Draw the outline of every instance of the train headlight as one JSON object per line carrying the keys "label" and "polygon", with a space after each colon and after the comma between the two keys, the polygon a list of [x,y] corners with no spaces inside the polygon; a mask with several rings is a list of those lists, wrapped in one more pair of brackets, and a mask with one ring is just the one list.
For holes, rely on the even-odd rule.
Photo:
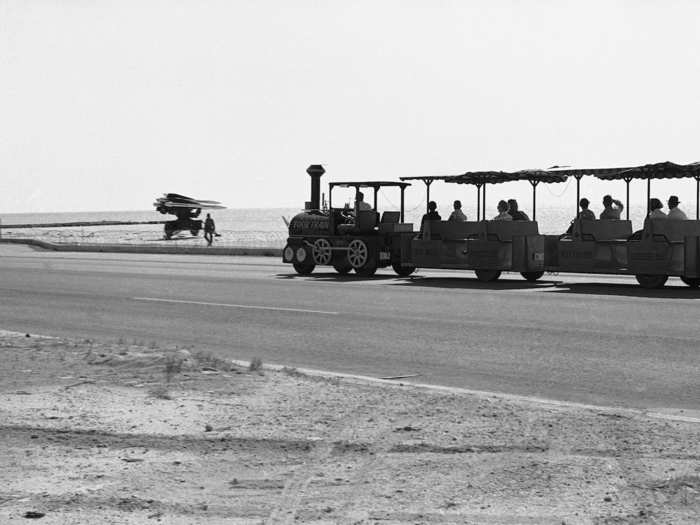
{"label": "train headlight", "polygon": [[303,263],[306,259],[307,255],[306,251],[304,247],[301,247],[296,250],[296,258],[299,263]]}
{"label": "train headlight", "polygon": [[284,262],[291,262],[294,256],[294,250],[288,244],[283,251],[283,256]]}

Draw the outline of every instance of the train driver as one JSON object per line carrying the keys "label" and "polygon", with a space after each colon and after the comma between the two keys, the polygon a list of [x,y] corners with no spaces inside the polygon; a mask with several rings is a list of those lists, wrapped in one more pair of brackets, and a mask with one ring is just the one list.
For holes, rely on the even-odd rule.
{"label": "train driver", "polygon": [[661,201],[657,198],[650,199],[650,203],[649,208],[650,206],[649,218],[654,219],[664,219],[668,218],[666,214],[662,211],[663,205]]}
{"label": "train driver", "polygon": [[605,195],[603,199],[604,210],[601,213],[599,218],[602,220],[607,220],[614,219],[619,220],[621,212],[624,210],[624,205],[618,200],[614,199],[609,195]]}
{"label": "train driver", "polygon": [[677,207],[680,202],[677,196],[673,195],[668,198],[668,209],[669,207],[668,217],[669,219],[680,220],[688,220],[687,215]]}
{"label": "train driver", "polygon": [[455,200],[453,204],[455,210],[449,215],[448,221],[464,222],[468,220],[466,216],[461,209],[462,205],[460,200]]}
{"label": "train driver", "polygon": [[354,207],[351,210],[346,202],[345,206],[345,210],[341,212],[341,215],[347,224],[353,224],[355,221],[355,210],[362,211],[373,210],[372,206],[368,203],[364,201],[364,193],[357,191],[356,196]]}
{"label": "train driver", "polygon": [[357,192],[356,200],[355,205],[356,209],[360,211],[367,210],[373,210],[372,206],[368,203],[364,201],[364,194],[361,192]]}
{"label": "train driver", "polygon": [[493,220],[501,220],[512,221],[513,217],[509,214],[508,209],[509,209],[508,204],[505,200],[500,200],[497,206],[498,215],[493,218]]}

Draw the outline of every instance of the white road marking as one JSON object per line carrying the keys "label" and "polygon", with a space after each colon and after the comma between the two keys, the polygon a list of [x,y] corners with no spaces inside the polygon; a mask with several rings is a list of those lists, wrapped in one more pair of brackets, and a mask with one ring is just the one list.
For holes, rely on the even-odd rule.
{"label": "white road marking", "polygon": [[185,300],[168,299],[145,297],[134,297],[133,300],[142,301],[159,302],[181,304],[188,304],[208,306],[214,306],[231,308],[278,311],[283,311],[301,313],[310,313],[330,315],[339,315],[339,312],[304,309],[262,306],[247,305],[223,303],[205,302]]}

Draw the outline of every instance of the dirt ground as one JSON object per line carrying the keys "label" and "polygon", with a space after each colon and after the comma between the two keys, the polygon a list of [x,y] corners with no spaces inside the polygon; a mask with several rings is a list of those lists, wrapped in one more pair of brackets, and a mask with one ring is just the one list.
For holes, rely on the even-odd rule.
{"label": "dirt ground", "polygon": [[652,417],[633,411],[548,405],[503,397],[429,390],[400,384],[386,385],[353,379],[315,377],[292,369],[252,371],[212,357],[205,349],[158,348],[155,344],[54,339],[0,331],[0,524],[35,520],[45,524],[226,523],[484,523],[488,524],[553,523],[700,523],[700,422]]}

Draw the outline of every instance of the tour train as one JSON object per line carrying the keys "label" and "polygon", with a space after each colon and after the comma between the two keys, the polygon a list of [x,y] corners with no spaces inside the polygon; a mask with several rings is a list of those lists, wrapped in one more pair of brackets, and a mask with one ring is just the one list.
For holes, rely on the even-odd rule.
{"label": "tour train", "polygon": [[[647,204],[650,200],[651,180],[665,178],[694,178],[696,182],[696,200],[700,202],[700,163],[684,165],[665,162],[634,167],[582,169],[555,168],[512,172],[479,171],[449,176],[401,177],[401,182],[370,181],[356,182],[330,182],[328,209],[320,207],[320,179],[325,171],[321,165],[310,166],[307,172],[311,177],[311,199],[305,210],[290,221],[288,241],[283,251],[283,262],[292,264],[299,274],[310,274],[317,265],[331,265],[338,273],[346,274],[353,270],[360,276],[372,276],[377,268],[391,266],[398,275],[408,276],[417,268],[436,268],[474,271],[478,279],[485,282],[496,281],[503,271],[520,273],[528,281],[536,281],[546,272],[634,275],[641,286],[648,288],[662,288],[669,276],[678,276],[688,287],[697,288],[700,284],[700,219],[697,210],[695,220],[645,219],[642,231],[634,232],[629,217],[629,183],[636,179],[647,180]],[[412,224],[404,222],[404,192],[412,180],[426,184],[426,201],[430,201],[430,185],[437,180],[447,183],[472,185],[477,188],[477,221],[425,221],[417,231]],[[575,219],[566,234],[559,235],[540,235],[536,219],[536,188],[541,183],[561,183],[571,176],[575,177],[577,188]],[[601,180],[624,180],[627,186],[626,220],[579,220],[580,183],[583,176],[594,176]],[[529,180],[533,190],[532,221],[495,221],[486,219],[486,190],[488,185],[521,180]],[[374,202],[371,210],[360,209],[356,200],[355,209],[333,208],[331,195],[334,187],[354,188],[356,195],[363,190],[373,190]],[[401,199],[400,211],[386,211],[380,216],[377,209],[377,192],[384,187],[399,188]]]}

